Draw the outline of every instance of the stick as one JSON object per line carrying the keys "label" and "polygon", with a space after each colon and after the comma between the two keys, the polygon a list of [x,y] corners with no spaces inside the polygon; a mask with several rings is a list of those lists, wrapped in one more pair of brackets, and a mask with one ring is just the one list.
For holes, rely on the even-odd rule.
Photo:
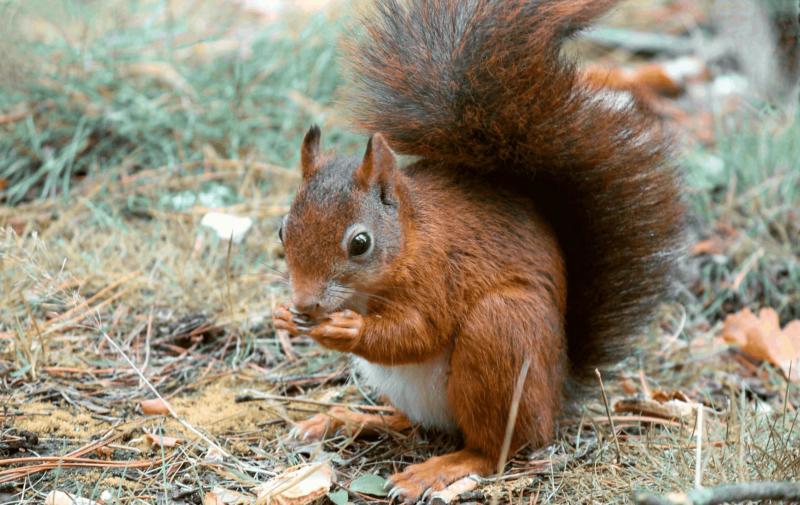
{"label": "stick", "polygon": [[[179,417],[172,407],[170,403],[164,399],[151,383],[112,338],[104,331],[101,330],[100,331],[104,337],[110,344],[123,358],[131,368],[140,378],[147,387],[166,407],[170,415],[185,428],[197,436],[224,456],[232,460],[243,468],[256,473],[266,473],[263,469],[257,468],[238,459],[209,438],[186,421]],[[99,313],[97,316],[99,321]]]}
{"label": "stick", "polygon": [[619,443],[613,418],[612,418],[610,409],[607,397],[601,375],[599,369],[595,369],[596,374],[600,385],[602,398],[611,428],[616,448],[616,460],[619,464],[621,460],[621,451]]}
{"label": "stick", "polygon": [[[506,464],[518,413],[519,405],[525,381],[530,367],[531,359],[527,358],[524,362],[519,373],[513,394],[504,438],[497,467],[497,478],[501,477]],[[498,498],[496,494],[492,500],[492,504],[496,505]]]}
{"label": "stick", "polygon": [[800,502],[800,483],[792,482],[750,482],[748,483],[730,484],[717,487],[696,489],[687,493],[671,493],[666,496],[661,496],[644,492],[635,493],[633,498],[636,505],[715,505],[748,501],[757,501],[772,500],[790,502]]}
{"label": "stick", "polygon": [[289,397],[260,392],[253,390],[244,390],[241,394],[237,395],[235,399],[236,403],[241,402],[265,400],[269,400],[313,405],[331,407],[339,407],[354,408],[369,412],[375,412],[396,413],[396,408],[388,406],[378,406],[351,404],[340,402],[331,402],[295,397]]}
{"label": "stick", "polygon": [[703,430],[703,405],[697,402],[696,427],[696,454],[695,477],[695,488],[699,489],[702,488],[702,452]]}

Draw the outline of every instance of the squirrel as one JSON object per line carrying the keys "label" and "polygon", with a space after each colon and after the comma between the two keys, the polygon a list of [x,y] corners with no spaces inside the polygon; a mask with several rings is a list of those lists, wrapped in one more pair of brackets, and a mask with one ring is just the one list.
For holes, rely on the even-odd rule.
{"label": "squirrel", "polygon": [[[562,50],[563,42],[614,6],[613,0],[381,0],[364,20],[364,37],[349,43],[348,54],[353,76],[348,103],[357,127],[371,135],[363,157],[340,156],[321,150],[320,129],[312,125],[302,141],[300,161],[302,181],[280,229],[291,286],[291,304],[274,308],[274,327],[294,335],[308,335],[324,347],[354,355],[359,376],[396,408],[396,413],[382,416],[336,409],[296,424],[294,436],[320,439],[333,429],[356,425],[361,432],[385,428],[401,430],[413,424],[460,433],[464,448],[408,467],[390,477],[391,497],[411,503],[464,477],[498,472],[507,430],[511,455],[525,446],[544,446],[554,438],[558,420],[596,380],[595,370],[609,367],[634,348],[633,339],[652,321],[658,305],[670,291],[675,264],[681,250],[684,219],[680,179],[669,159],[669,145],[657,119],[643,113],[634,101],[588,85]],[[402,167],[395,153],[414,156]]]}

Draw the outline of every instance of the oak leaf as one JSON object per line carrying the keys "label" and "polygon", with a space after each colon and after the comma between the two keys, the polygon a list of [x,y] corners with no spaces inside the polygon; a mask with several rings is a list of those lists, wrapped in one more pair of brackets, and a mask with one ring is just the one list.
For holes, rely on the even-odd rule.
{"label": "oak leaf", "polygon": [[256,489],[257,494],[256,505],[303,505],[314,502],[327,494],[335,480],[333,470],[329,463],[325,462],[302,466],[288,471],[263,484]]}
{"label": "oak leaf", "polygon": [[800,375],[800,320],[793,320],[781,329],[777,312],[771,308],[760,309],[758,317],[746,308],[737,313],[728,315],[725,320],[722,335],[724,340],[739,347],[743,353],[755,359],[766,361],[778,367],[788,379],[797,381]]}

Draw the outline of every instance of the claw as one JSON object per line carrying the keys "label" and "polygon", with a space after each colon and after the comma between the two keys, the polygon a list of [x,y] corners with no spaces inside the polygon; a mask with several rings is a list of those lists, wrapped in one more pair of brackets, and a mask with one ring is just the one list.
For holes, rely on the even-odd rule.
{"label": "claw", "polygon": [[292,322],[293,322],[298,325],[306,325],[311,324],[311,320],[307,317],[302,317],[296,316],[292,318]]}
{"label": "claw", "polygon": [[432,488],[427,488],[422,495],[420,499],[422,501],[426,503],[428,502],[429,497],[431,497],[432,492]]}
{"label": "claw", "polygon": [[403,488],[402,488],[395,486],[389,492],[387,496],[388,497],[390,501],[392,501],[400,497],[400,495],[401,495],[407,491]]}

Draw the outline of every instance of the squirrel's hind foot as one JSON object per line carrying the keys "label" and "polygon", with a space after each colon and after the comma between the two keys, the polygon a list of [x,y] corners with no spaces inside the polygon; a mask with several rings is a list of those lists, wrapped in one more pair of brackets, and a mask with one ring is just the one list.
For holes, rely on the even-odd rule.
{"label": "squirrel's hind foot", "polygon": [[446,455],[433,457],[422,463],[411,465],[404,470],[391,476],[388,484],[391,488],[389,498],[403,503],[410,504],[416,503],[420,500],[424,501],[433,495],[444,490],[451,484],[465,477],[476,475],[481,476],[489,474],[493,470],[494,464],[492,460],[476,451],[468,449],[463,449]]}

